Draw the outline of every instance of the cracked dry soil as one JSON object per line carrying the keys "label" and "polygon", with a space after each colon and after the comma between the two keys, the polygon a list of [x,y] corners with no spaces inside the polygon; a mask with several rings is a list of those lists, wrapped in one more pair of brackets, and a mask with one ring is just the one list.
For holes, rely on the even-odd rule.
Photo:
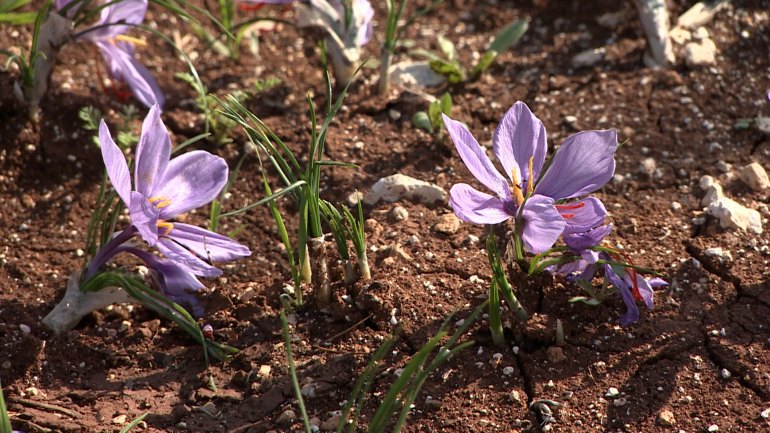
{"label": "cracked dry soil", "polygon": [[[530,32],[481,81],[449,88],[455,102],[454,117],[465,122],[480,142],[488,144],[497,121],[513,102],[523,99],[545,123],[551,147],[578,129],[616,128],[625,144],[617,154],[617,179],[599,192],[616,229],[612,236],[638,265],[663,271],[671,285],[656,292],[655,308],[629,329],[616,326],[623,302],[614,298],[596,307],[566,302],[581,291],[567,282],[545,276],[528,282],[516,273],[509,275],[523,303],[535,317],[525,325],[506,315],[507,348],[494,348],[482,321],[468,334],[477,344],[441,367],[426,384],[405,430],[409,432],[513,432],[541,428],[548,414],[541,402],[552,400],[550,430],[558,432],[703,432],[715,424],[721,432],[770,432],[770,423],[760,415],[770,407],[770,287],[766,235],[722,231],[712,219],[701,224],[699,177],[712,174],[724,185],[728,196],[767,215],[768,192],[754,192],[731,175],[731,170],[754,161],[770,168],[768,137],[754,127],[735,129],[738,120],[770,113],[764,94],[770,86],[769,1],[733,1],[706,26],[719,51],[714,67],[655,71],[641,67],[644,42],[630,2],[534,0],[516,3],[450,0],[407,35],[436,49],[435,34],[457,41],[463,61],[482,48],[499,27],[515,18],[531,18]],[[15,422],[26,431],[98,432],[119,430],[118,421],[147,412],[147,432],[240,432],[299,431],[301,424],[282,415],[297,409],[289,385],[277,313],[279,292],[289,276],[272,220],[264,208],[225,221],[225,231],[244,225],[239,240],[253,249],[254,256],[228,267],[223,278],[207,282],[207,321],[215,327],[217,338],[242,349],[231,361],[211,366],[218,392],[209,391],[201,351],[185,335],[144,308],[120,306],[93,314],[67,335],[53,336],[39,322],[63,293],[66,276],[81,264],[76,252],[81,246],[100,180],[101,158],[76,115],[81,106],[96,105],[117,125],[117,106],[92,79],[99,60],[85,47],[70,44],[62,52],[38,126],[29,123],[10,95],[15,72],[0,71],[0,286],[0,374]],[[404,364],[452,311],[461,320],[484,299],[490,274],[483,249],[483,228],[464,223],[450,236],[430,230],[448,206],[401,202],[365,208],[374,281],[358,288],[360,308],[338,303],[327,316],[308,307],[292,315],[295,353],[303,383],[314,383],[317,397],[307,400],[309,414],[323,424],[337,410],[372,352],[390,332],[393,310],[402,330],[363,414],[366,420],[394,377],[393,371]],[[436,141],[412,128],[410,118],[426,104],[409,92],[385,98],[374,95],[376,71],[366,69],[329,132],[328,158],[359,164],[359,170],[328,169],[322,182],[325,198],[341,202],[356,189],[365,191],[379,178],[398,172],[448,187],[472,179],[446,138]],[[187,48],[198,53],[196,66],[211,89],[220,96],[235,88],[252,89],[256,78],[279,77],[282,83],[249,99],[248,106],[294,149],[303,149],[310,133],[304,92],[324,95],[314,44],[286,25],[277,32],[263,36],[258,59],[245,53],[239,63],[220,58],[193,40]],[[185,66],[160,39],[139,52],[167,93],[166,121],[177,144],[201,132],[204,124],[192,107],[193,92],[172,76]],[[247,160],[225,207],[232,210],[262,196],[256,161]],[[584,49],[606,46],[606,58],[591,68],[570,69],[570,58]],[[27,46],[29,33],[4,26],[0,31],[0,46]],[[202,146],[236,163],[245,137],[237,132],[235,144]],[[148,18],[162,28],[186,30],[178,20],[152,8]],[[629,17],[610,29],[597,24],[596,17],[625,10]],[[703,253],[713,246],[730,251],[734,260],[722,264]],[[554,347],[555,320],[563,321],[567,345]],[[695,2],[679,0],[670,3],[675,17]],[[644,158],[654,158],[657,168],[648,176],[639,167]],[[284,200],[280,205],[291,224],[296,208]],[[408,219],[396,220],[391,212],[396,205],[406,208]],[[203,224],[205,211],[188,215],[190,222]],[[389,257],[388,249],[399,243],[405,254]],[[290,19],[290,12],[279,10],[276,15]]]}

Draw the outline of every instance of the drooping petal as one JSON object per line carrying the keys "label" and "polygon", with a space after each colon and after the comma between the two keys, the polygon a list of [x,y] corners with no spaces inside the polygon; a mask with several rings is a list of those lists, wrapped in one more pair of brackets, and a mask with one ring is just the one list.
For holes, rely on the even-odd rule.
{"label": "drooping petal", "polygon": [[94,41],[109,39],[125,32],[132,26],[140,25],[144,19],[148,5],[148,0],[121,0],[116,2],[112,2],[101,10],[100,18],[94,26],[94,30],[83,34],[83,38]]}
{"label": "drooping petal", "polygon": [[250,250],[246,247],[228,237],[191,225],[180,223],[174,223],[173,229],[167,235],[175,241],[188,249],[201,258],[211,262],[226,262],[250,255]]}
{"label": "drooping petal", "polygon": [[599,227],[584,232],[576,233],[567,233],[566,228],[563,237],[565,245],[574,251],[579,251],[599,245],[604,238],[612,231],[612,224],[608,225]]}
{"label": "drooping petal", "polygon": [[602,202],[597,198],[593,197],[589,197],[573,203],[556,206],[559,211],[565,219],[566,225],[564,234],[571,233],[585,232],[603,224],[607,214],[606,210]]}
{"label": "drooping petal", "polygon": [[512,217],[505,209],[503,201],[497,197],[477,191],[468,184],[455,184],[450,191],[450,203],[455,213],[461,220],[477,224],[496,224],[504,221]]}
{"label": "drooping petal", "polygon": [[198,317],[202,316],[204,311],[200,302],[196,297],[194,293],[206,287],[186,268],[171,260],[163,259],[145,251],[135,248],[126,248],[126,251],[135,255],[141,259],[152,272],[151,274],[158,290],[164,295],[176,303],[181,305]]}
{"label": "drooping petal", "polygon": [[104,120],[101,120],[99,130],[99,141],[102,155],[108,176],[114,188],[126,206],[130,205],[131,201],[131,181],[129,169],[124,155],[112,138],[109,130]]}
{"label": "drooping petal", "polygon": [[617,146],[617,139],[615,130],[603,130],[599,131],[584,131],[568,137],[554,156],[551,164],[536,186],[535,193],[545,195],[558,200],[578,197],[592,192],[600,188],[612,178],[615,168],[614,156]]}
{"label": "drooping petal", "polygon": [[184,247],[178,244],[169,237],[161,237],[155,247],[166,257],[189,269],[195,275],[207,277],[213,277],[221,275],[222,271],[206,262]]}
{"label": "drooping petal", "polygon": [[518,179],[522,184],[529,179],[529,162],[532,158],[534,179],[538,178],[544,163],[547,151],[546,132],[542,123],[531,111],[525,103],[517,101],[506,113],[494,132],[493,141],[493,151],[501,162],[506,174],[513,182],[512,172],[515,172]]}
{"label": "drooping petal", "polygon": [[483,149],[463,124],[450,118],[442,113],[442,115],[445,125],[455,146],[463,161],[473,175],[477,179],[500,198],[505,201],[511,198],[511,193],[506,179],[499,173],[490,160]]}
{"label": "drooping petal", "polygon": [[164,100],[162,92],[156,81],[147,68],[135,59],[133,46],[129,43],[125,42],[120,42],[114,43],[102,41],[93,42],[99,47],[111,74],[116,80],[123,81],[128,85],[136,99],[144,105],[150,107],[156,104],[162,107]]}
{"label": "drooping petal", "polygon": [[136,150],[135,185],[135,190],[142,194],[145,198],[153,198],[157,183],[163,179],[169,161],[171,150],[171,141],[167,130],[160,117],[160,108],[155,104],[149,111],[143,123],[139,141]]}
{"label": "drooping petal", "polygon": [[668,283],[663,280],[659,278],[654,278],[647,280],[641,275],[637,273],[636,275],[637,285],[638,289],[643,301],[646,305],[647,309],[652,310],[654,306],[654,293],[653,288],[668,285]]}
{"label": "drooping petal", "polygon": [[551,248],[562,234],[566,223],[555,207],[552,198],[535,194],[524,202],[522,212],[523,227],[522,238],[526,251],[535,254],[542,253]]}
{"label": "drooping petal", "polygon": [[131,193],[131,199],[129,207],[129,212],[132,225],[136,228],[142,238],[147,242],[149,246],[155,246],[158,240],[158,228],[157,226],[159,213],[157,208],[150,203],[145,196],[135,191]]}
{"label": "drooping petal", "polygon": [[171,160],[165,170],[164,175],[153,192],[155,196],[162,197],[171,203],[160,210],[160,219],[167,219],[209,203],[217,197],[227,181],[228,175],[228,166],[224,159],[204,151],[192,151],[179,156]]}
{"label": "drooping petal", "polygon": [[618,290],[626,307],[626,313],[619,318],[620,324],[624,327],[634,323],[638,320],[640,316],[638,308],[632,295],[629,286],[625,280],[617,275],[610,265],[605,265],[604,267],[605,275]]}

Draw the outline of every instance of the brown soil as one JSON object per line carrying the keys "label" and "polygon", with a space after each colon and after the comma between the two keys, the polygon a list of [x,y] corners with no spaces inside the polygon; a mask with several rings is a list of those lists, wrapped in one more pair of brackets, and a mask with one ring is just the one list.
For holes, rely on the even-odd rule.
{"label": "brown soil", "polygon": [[[448,2],[411,29],[407,36],[434,49],[437,33],[458,42],[463,59],[480,50],[499,27],[517,17],[530,17],[531,29],[513,52],[504,54],[481,81],[451,88],[455,117],[467,123],[480,142],[489,142],[496,123],[513,101],[524,100],[546,125],[552,147],[577,129],[615,128],[626,143],[617,154],[617,171],[625,180],[610,183],[598,193],[612,215],[613,237],[638,265],[664,271],[671,286],[657,290],[654,311],[643,311],[640,323],[624,329],[616,325],[624,304],[613,298],[596,307],[566,302],[581,291],[572,284],[549,278],[526,284],[518,274],[510,276],[525,307],[537,316],[525,326],[506,316],[509,347],[494,348],[483,321],[470,334],[477,344],[442,366],[426,384],[408,423],[407,432],[509,432],[538,427],[543,419],[528,406],[544,398],[562,403],[549,427],[552,431],[701,432],[716,424],[721,432],[770,432],[770,422],[759,415],[770,406],[770,290],[766,233],[760,236],[722,231],[713,219],[697,225],[693,219],[702,216],[698,178],[709,173],[724,183],[728,196],[768,216],[767,193],[754,192],[720,168],[719,160],[738,168],[754,160],[770,168],[768,137],[754,127],[734,129],[738,120],[770,113],[765,95],[770,85],[770,1],[734,1],[706,26],[720,51],[714,67],[655,71],[641,66],[645,44],[631,2],[532,0],[509,5],[477,0]],[[63,50],[38,124],[29,123],[10,93],[16,72],[0,72],[0,288],[0,373],[16,428],[38,432],[36,425],[64,432],[119,431],[112,419],[125,414],[129,420],[147,411],[146,432],[237,432],[300,431],[300,421],[278,424],[282,412],[298,409],[289,384],[278,315],[278,295],[290,277],[272,219],[264,207],[225,221],[224,231],[246,224],[238,239],[254,251],[251,257],[228,266],[222,278],[206,281],[207,322],[215,326],[217,339],[242,349],[232,360],[210,367],[219,391],[209,391],[203,354],[189,337],[145,308],[120,306],[93,314],[67,335],[55,336],[39,322],[62,296],[67,276],[82,264],[75,251],[82,246],[101,175],[102,158],[76,115],[81,106],[95,105],[116,125],[119,104],[103,93],[94,78],[101,61],[87,45],[69,45]],[[338,305],[329,316],[307,307],[293,315],[294,348],[302,382],[318,384],[318,396],[307,401],[310,416],[325,422],[340,406],[371,353],[393,329],[389,319],[394,308],[402,330],[363,416],[366,420],[400,368],[454,310],[461,320],[484,299],[490,274],[482,244],[469,243],[469,234],[483,238],[485,228],[464,223],[454,235],[437,234],[431,228],[441,215],[451,212],[447,204],[427,206],[406,201],[367,208],[373,276],[358,307]],[[327,169],[322,188],[325,199],[342,202],[355,189],[366,191],[379,178],[399,172],[448,188],[471,177],[446,137],[438,143],[412,127],[410,118],[426,104],[409,93],[375,96],[376,70],[366,68],[330,131],[327,157],[360,165],[360,169]],[[304,94],[324,95],[323,81],[314,44],[287,25],[262,37],[258,60],[244,49],[240,62],[221,58],[192,39],[188,48],[197,52],[196,66],[211,90],[221,95],[232,89],[252,89],[255,78],[278,77],[283,83],[250,99],[249,107],[298,151],[307,145],[310,125]],[[186,68],[159,39],[139,53],[160,80],[168,99],[165,118],[177,144],[201,132],[203,124],[192,103],[193,93],[173,76]],[[232,210],[263,196],[256,160],[248,160],[225,207]],[[570,69],[571,56],[585,49],[607,46],[607,59],[590,68]],[[30,32],[6,26],[0,29],[0,46],[27,46]],[[245,140],[239,132],[235,144],[201,146],[236,163]],[[153,7],[149,17],[161,29],[187,30],[179,21]],[[631,17],[610,29],[597,25],[596,16],[627,9]],[[730,250],[734,261],[722,265],[703,253],[710,246]],[[555,349],[553,335],[556,319],[563,321],[567,345]],[[642,159],[655,158],[660,174],[650,177],[639,171]],[[393,244],[400,244],[411,259],[385,260]],[[400,222],[390,213],[395,206],[405,207],[410,217]],[[671,14],[677,16],[695,2],[675,1]],[[72,410],[69,414],[23,402],[41,402]],[[660,413],[673,412],[675,426],[662,425]],[[290,223],[296,210],[285,200],[281,205]],[[379,7],[376,34],[382,34],[383,12]],[[202,224],[204,208],[189,218]],[[612,386],[621,392],[616,398],[604,396]],[[257,374],[261,366],[271,366],[267,376]],[[442,403],[426,405],[427,396]],[[367,54],[377,56],[372,42]],[[132,325],[120,332],[123,320]]]}

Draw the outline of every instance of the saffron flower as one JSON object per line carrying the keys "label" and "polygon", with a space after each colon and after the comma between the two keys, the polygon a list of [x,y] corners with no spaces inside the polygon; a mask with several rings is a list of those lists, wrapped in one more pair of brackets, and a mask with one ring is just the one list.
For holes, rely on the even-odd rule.
{"label": "saffron flower", "polygon": [[463,124],[443,115],[445,125],[463,161],[475,178],[495,194],[483,193],[464,183],[454,185],[450,192],[450,202],[457,216],[463,221],[481,224],[495,224],[514,218],[519,228],[526,252],[538,254],[548,250],[563,233],[577,233],[594,227],[596,221],[603,219],[606,212],[598,199],[590,198],[562,204],[557,203],[586,195],[600,188],[610,180],[614,173],[615,165],[614,156],[617,146],[616,131],[610,130],[584,131],[568,137],[553,157],[547,169],[543,170],[547,153],[546,134],[543,124],[524,103],[519,101],[510,108],[496,129],[493,138],[493,150],[507,175],[507,179],[496,169],[484,150]]}
{"label": "saffron flower", "polygon": [[224,262],[250,255],[250,250],[225,236],[187,224],[169,221],[176,216],[211,202],[219,193],[227,181],[228,167],[224,159],[204,151],[191,151],[170,160],[171,142],[165,126],[160,117],[160,107],[153,105],[143,123],[140,138],[136,150],[133,189],[128,166],[124,155],[112,138],[104,121],[100,123],[99,140],[109,179],[129,211],[132,227],[124,236],[132,236],[137,233],[151,246],[155,247],[167,258],[174,261],[199,276],[216,276],[222,273],[212,262]]}
{"label": "saffron flower", "polygon": [[669,285],[663,279],[655,277],[648,279],[645,278],[633,269],[627,269],[619,275],[611,265],[605,264],[604,269],[605,275],[618,290],[626,307],[626,313],[619,318],[620,325],[625,327],[638,321],[640,314],[635,301],[642,301],[648,310],[652,310],[654,306],[653,295],[653,288]]}
{"label": "saffron flower", "polygon": [[[147,68],[135,59],[135,44],[145,44],[141,40],[125,35],[131,26],[137,26],[143,22],[148,6],[148,0],[122,0],[115,2],[111,2],[101,10],[100,18],[93,26],[78,33],[77,39],[90,42],[98,47],[104,59],[111,76],[117,80],[126,83],[138,101],[148,107],[156,104],[160,106],[164,105],[164,98],[156,81]],[[56,9],[61,11],[74,0],[56,0]],[[72,17],[82,5],[76,4],[66,10],[66,15]]]}

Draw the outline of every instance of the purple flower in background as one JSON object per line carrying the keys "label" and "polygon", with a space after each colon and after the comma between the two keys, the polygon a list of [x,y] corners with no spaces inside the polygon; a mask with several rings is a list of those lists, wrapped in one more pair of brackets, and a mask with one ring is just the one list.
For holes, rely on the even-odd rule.
{"label": "purple flower in background", "polygon": [[554,156],[549,167],[543,172],[547,149],[545,127],[523,102],[516,102],[500,122],[493,136],[493,150],[509,179],[499,173],[482,148],[464,125],[444,115],[445,125],[463,161],[473,175],[496,195],[483,193],[464,183],[454,185],[450,192],[450,202],[457,216],[464,221],[480,224],[496,224],[513,217],[522,224],[522,240],[527,251],[536,254],[548,250],[564,232],[574,233],[593,228],[597,220],[603,220],[606,212],[598,199],[590,198],[558,206],[557,201],[576,198],[590,193],[602,187],[613,176],[615,167],[614,155],[617,145],[616,134],[614,130],[586,131],[568,137]]}
{"label": "purple flower in background", "polygon": [[[78,39],[91,42],[99,48],[112,77],[127,84],[138,101],[148,107],[155,105],[163,106],[164,98],[156,81],[152,76],[147,68],[135,59],[135,43],[141,43],[140,40],[124,35],[131,27],[142,23],[147,10],[148,0],[122,0],[117,2],[112,2],[101,10],[100,19],[89,29],[79,32]],[[61,10],[73,0],[56,0],[56,10]],[[81,5],[76,5],[68,10],[67,15],[71,17]]]}
{"label": "purple flower in background", "polygon": [[99,136],[103,157],[109,178],[116,191],[129,210],[132,226],[145,241],[159,250],[164,256],[184,266],[197,276],[216,276],[222,273],[210,262],[224,262],[250,255],[250,250],[225,236],[187,224],[168,221],[176,216],[211,202],[219,193],[227,181],[228,167],[224,159],[204,151],[192,151],[170,159],[171,143],[167,130],[160,117],[160,108],[154,104],[144,120],[135,158],[134,184],[132,189],[131,179],[125,157],[112,138],[104,121],[100,123]]}
{"label": "purple flower in background", "polygon": [[605,275],[610,281],[619,291],[627,310],[625,314],[620,317],[620,324],[625,327],[638,321],[640,314],[635,301],[642,301],[648,310],[652,310],[654,305],[653,298],[653,288],[669,285],[668,283],[658,277],[646,279],[633,269],[626,269],[622,277],[617,274],[611,265],[604,265],[604,269]]}

